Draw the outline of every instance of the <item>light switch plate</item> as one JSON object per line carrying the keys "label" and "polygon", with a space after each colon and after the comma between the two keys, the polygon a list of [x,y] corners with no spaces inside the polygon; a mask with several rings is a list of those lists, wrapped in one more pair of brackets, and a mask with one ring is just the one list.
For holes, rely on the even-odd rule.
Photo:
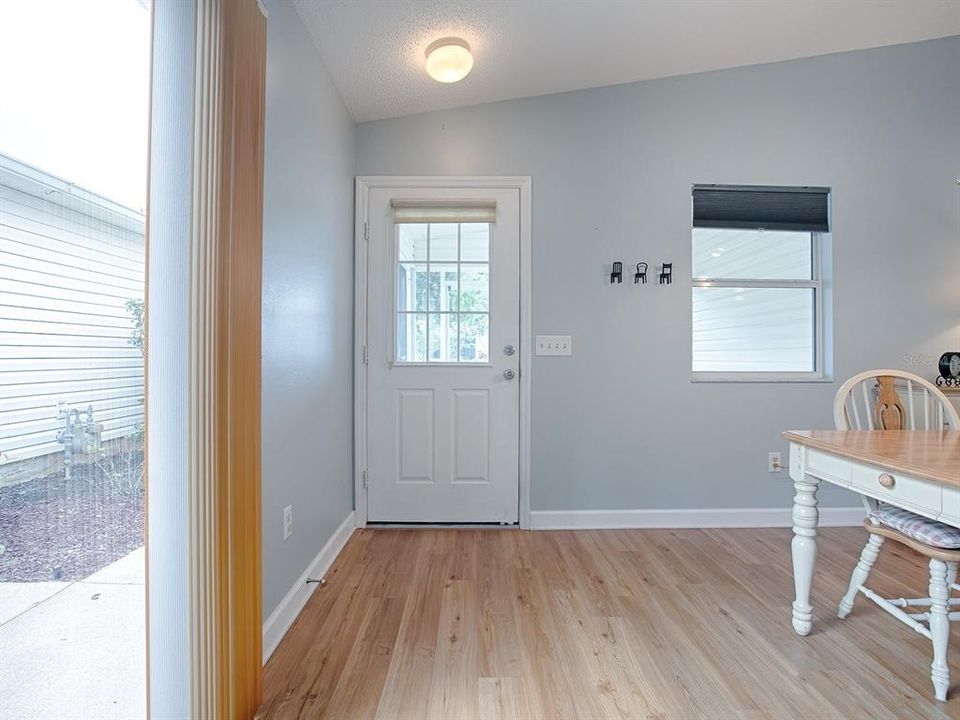
{"label": "light switch plate", "polygon": [[572,337],[568,335],[536,335],[536,356],[544,355],[567,356],[572,355]]}

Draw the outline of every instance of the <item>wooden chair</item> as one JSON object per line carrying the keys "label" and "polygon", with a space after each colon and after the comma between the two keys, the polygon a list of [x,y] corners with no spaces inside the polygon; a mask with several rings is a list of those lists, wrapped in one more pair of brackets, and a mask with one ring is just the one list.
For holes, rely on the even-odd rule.
{"label": "wooden chair", "polygon": [[[960,599],[951,599],[951,590],[960,590],[957,584],[957,569],[960,562],[960,530],[902,509],[861,496],[868,513],[864,524],[870,535],[851,578],[848,590],[839,604],[838,616],[843,619],[851,612],[857,593],[862,593],[886,611],[932,641],[933,657],[931,677],[937,699],[945,702],[949,683],[947,656],[950,621],[960,619],[960,612],[950,612],[950,608],[960,604]],[[960,416],[944,394],[932,383],[914,374],[897,370],[881,369],[860,373],[843,384],[836,394],[834,406],[835,425],[838,430],[921,430],[960,429]],[[897,541],[929,558],[930,578],[928,598],[885,599],[873,592],[865,584],[885,539]],[[902,608],[929,607],[929,612],[909,613]]]}

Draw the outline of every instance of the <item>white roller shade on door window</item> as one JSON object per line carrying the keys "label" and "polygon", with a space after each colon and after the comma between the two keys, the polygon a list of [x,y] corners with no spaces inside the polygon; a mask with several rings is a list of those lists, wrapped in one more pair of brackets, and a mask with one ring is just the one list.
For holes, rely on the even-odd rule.
{"label": "white roller shade on door window", "polygon": [[495,223],[497,207],[495,199],[461,199],[441,200],[419,199],[391,199],[395,224],[426,223]]}

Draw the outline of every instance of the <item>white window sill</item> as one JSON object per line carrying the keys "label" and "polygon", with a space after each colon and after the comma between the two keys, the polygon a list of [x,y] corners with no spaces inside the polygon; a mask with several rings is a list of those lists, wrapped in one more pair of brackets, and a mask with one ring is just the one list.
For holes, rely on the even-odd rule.
{"label": "white window sill", "polygon": [[758,373],[716,372],[693,372],[691,376],[691,383],[834,383],[834,378],[814,373]]}

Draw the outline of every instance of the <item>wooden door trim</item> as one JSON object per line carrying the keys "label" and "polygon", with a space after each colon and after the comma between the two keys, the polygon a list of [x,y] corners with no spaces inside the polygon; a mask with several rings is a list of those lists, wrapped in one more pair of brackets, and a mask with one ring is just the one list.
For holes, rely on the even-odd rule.
{"label": "wooden door trim", "polygon": [[519,190],[520,232],[520,284],[519,461],[519,526],[524,529],[530,529],[530,481],[531,475],[530,452],[530,394],[532,370],[531,253],[531,200],[532,178],[528,176],[360,176],[356,178],[355,215],[355,283],[354,410],[354,458],[355,514],[357,527],[365,527],[367,522],[366,470],[368,466],[367,449],[367,346],[369,194],[372,189],[397,187],[414,188],[513,189]]}

